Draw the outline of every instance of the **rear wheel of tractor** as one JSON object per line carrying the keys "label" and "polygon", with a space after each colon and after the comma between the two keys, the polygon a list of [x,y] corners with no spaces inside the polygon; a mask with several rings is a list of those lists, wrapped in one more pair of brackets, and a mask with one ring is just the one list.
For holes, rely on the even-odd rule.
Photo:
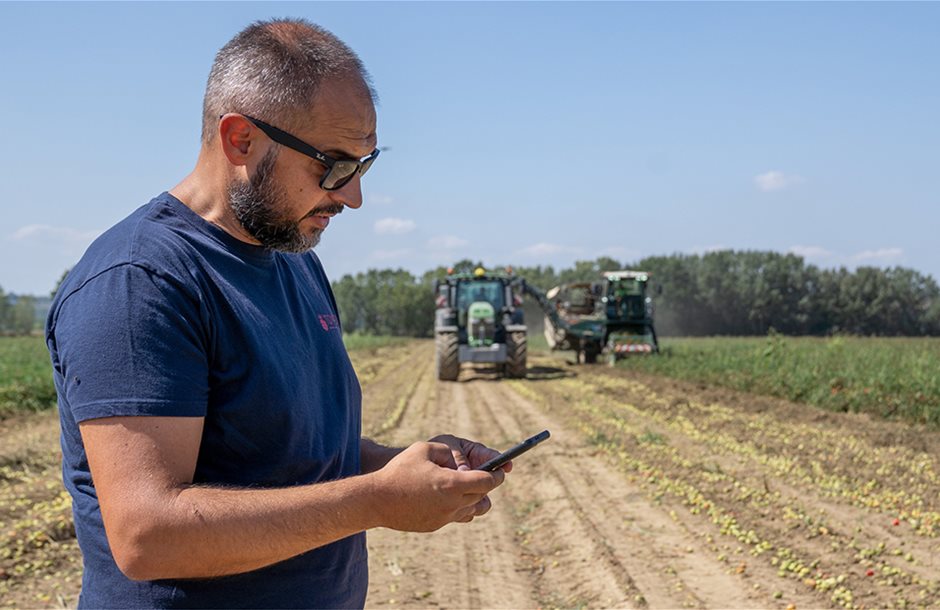
{"label": "rear wheel of tractor", "polygon": [[437,371],[438,379],[446,381],[456,381],[459,375],[460,365],[458,355],[458,338],[456,333],[438,333],[436,337],[436,349]]}
{"label": "rear wheel of tractor", "polygon": [[508,378],[525,378],[527,369],[527,338],[525,332],[513,332],[509,334],[507,345],[507,360],[505,364],[505,373]]}
{"label": "rear wheel of tractor", "polygon": [[579,351],[579,362],[583,364],[592,364],[596,363],[599,350],[595,343],[587,343],[584,347],[583,351]]}

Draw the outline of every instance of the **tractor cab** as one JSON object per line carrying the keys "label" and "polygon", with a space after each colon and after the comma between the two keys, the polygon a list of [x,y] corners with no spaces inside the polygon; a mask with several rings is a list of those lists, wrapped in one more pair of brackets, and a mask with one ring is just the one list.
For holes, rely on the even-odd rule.
{"label": "tractor cab", "polygon": [[627,322],[633,321],[642,322],[651,316],[652,301],[647,295],[647,284],[649,277],[645,272],[605,272],[606,288],[604,300],[606,308],[607,319]]}

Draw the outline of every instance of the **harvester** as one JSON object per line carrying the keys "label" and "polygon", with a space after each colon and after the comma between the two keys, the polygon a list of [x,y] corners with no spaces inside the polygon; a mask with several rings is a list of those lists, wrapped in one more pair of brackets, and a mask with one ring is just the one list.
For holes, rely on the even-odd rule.
{"label": "harvester", "polygon": [[635,354],[651,354],[659,351],[658,340],[654,329],[652,299],[646,294],[650,275],[645,271],[604,271],[602,281],[564,284],[553,288],[544,294],[532,286],[525,285],[525,291],[539,303],[545,313],[544,335],[552,350],[574,350],[580,363],[593,363],[602,355],[612,364],[617,360]]}
{"label": "harvester", "polygon": [[436,306],[435,325],[437,379],[454,381],[458,378],[461,364],[465,362],[494,364],[498,373],[509,378],[524,378],[526,374],[527,340],[522,307],[522,296],[516,290],[525,283],[513,276],[510,268],[505,272],[496,272],[478,268],[472,273],[453,273],[450,269],[445,279],[435,281]]}

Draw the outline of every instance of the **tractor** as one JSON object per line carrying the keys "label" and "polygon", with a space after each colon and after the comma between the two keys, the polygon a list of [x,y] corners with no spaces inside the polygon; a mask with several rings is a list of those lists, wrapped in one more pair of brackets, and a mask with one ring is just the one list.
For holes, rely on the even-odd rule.
{"label": "tractor", "polygon": [[546,315],[544,332],[549,346],[554,350],[575,350],[581,363],[594,363],[602,354],[611,365],[621,358],[636,354],[650,354],[659,352],[658,341],[653,324],[652,299],[647,296],[648,272],[623,270],[603,272],[603,281],[571,283],[554,287],[544,294],[533,287],[524,284],[525,290],[540,304]]}
{"label": "tractor", "polygon": [[434,289],[436,297],[435,329],[437,374],[440,380],[457,381],[461,364],[465,362],[494,364],[499,374],[511,378],[524,378],[526,374],[527,339],[522,306],[522,297],[517,288],[523,284],[519,278],[514,277],[510,268],[505,272],[488,271],[478,266],[472,273],[454,273],[450,269],[445,279],[435,281]]}

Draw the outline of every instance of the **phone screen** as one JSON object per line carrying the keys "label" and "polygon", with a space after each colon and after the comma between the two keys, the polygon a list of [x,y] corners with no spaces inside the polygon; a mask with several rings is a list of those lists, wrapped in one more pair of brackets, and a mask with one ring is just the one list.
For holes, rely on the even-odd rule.
{"label": "phone screen", "polygon": [[529,438],[478,467],[477,470],[492,472],[507,462],[524,453],[550,437],[550,433],[547,429],[538,434]]}

